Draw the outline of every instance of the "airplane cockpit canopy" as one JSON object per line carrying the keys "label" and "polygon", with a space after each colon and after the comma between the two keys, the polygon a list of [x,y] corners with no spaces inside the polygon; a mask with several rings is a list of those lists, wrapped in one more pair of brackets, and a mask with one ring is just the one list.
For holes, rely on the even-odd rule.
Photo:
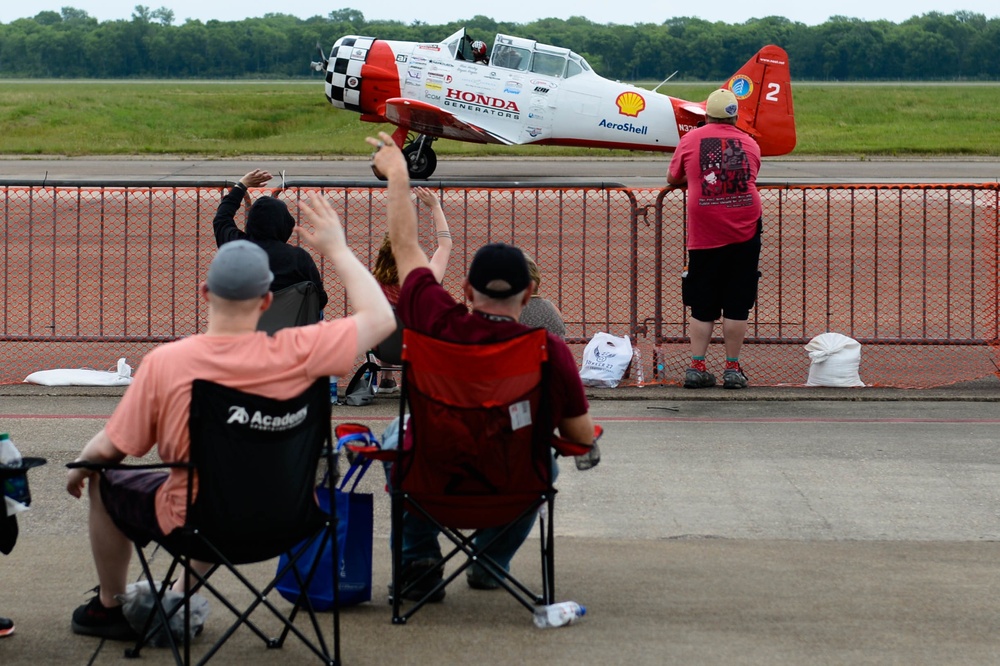
{"label": "airplane cockpit canopy", "polygon": [[441,42],[446,45],[453,57],[458,60],[472,60],[470,44],[471,40],[466,37],[466,29],[464,27]]}
{"label": "airplane cockpit canopy", "polygon": [[[535,41],[497,33],[489,63],[493,66],[525,72],[529,72],[552,78],[569,78],[592,70],[584,58],[573,52],[564,48],[540,44]],[[446,44],[454,59],[472,61],[471,38],[467,36],[466,29],[462,28],[442,42]]]}

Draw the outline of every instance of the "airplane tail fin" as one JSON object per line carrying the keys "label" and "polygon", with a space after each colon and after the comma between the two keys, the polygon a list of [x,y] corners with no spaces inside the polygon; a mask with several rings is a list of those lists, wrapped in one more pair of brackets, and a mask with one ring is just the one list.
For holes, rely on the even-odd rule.
{"label": "airplane tail fin", "polygon": [[764,156],[784,155],[792,151],[796,143],[796,135],[791,86],[787,52],[778,46],[769,45],[764,47],[721,87],[731,89],[739,101],[738,127],[750,133],[756,140]]}

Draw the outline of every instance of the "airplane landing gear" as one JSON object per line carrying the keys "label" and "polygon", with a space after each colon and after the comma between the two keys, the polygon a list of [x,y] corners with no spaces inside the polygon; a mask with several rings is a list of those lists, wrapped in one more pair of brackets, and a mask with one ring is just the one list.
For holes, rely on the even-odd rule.
{"label": "airplane landing gear", "polygon": [[437,160],[436,155],[431,146],[435,138],[424,135],[418,135],[416,139],[409,142],[402,151],[407,160],[410,179],[425,180],[431,176],[436,168]]}
{"label": "airplane landing gear", "polygon": [[[431,146],[435,138],[430,136],[409,134],[405,136],[405,143],[399,133],[399,128],[393,137],[398,146],[402,141],[406,144],[401,150],[407,161],[410,179],[425,180],[431,176],[436,168],[437,160],[436,155]],[[373,166],[372,171],[376,178],[385,181],[386,177]]]}

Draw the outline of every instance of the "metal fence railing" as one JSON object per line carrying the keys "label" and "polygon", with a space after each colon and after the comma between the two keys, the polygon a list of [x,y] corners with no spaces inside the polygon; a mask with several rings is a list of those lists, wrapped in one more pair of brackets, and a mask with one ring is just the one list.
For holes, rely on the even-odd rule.
{"label": "metal fence railing", "polygon": [[[930,386],[983,377],[996,371],[995,348],[998,337],[999,185],[803,186],[763,186],[764,228],[760,290],[742,359],[755,385],[802,384],[809,371],[802,345],[820,332],[837,331],[863,342],[862,380],[884,386]],[[196,290],[215,249],[211,221],[226,184],[201,182],[186,184],[139,183],[109,186],[61,182],[53,184],[0,184],[0,229],[5,245],[0,284],[2,383],[18,382],[34,370],[61,367],[111,367],[123,355],[135,366],[153,345],[198,332],[205,322]],[[442,204],[454,235],[454,249],[444,284],[457,296],[472,253],[485,241],[514,242],[535,258],[543,273],[541,293],[556,303],[566,320],[568,340],[577,352],[596,331],[632,336],[642,357],[629,379],[633,382],[676,383],[688,361],[686,314],[680,302],[680,273],[684,264],[684,191],[634,189],[607,183],[531,186],[454,183],[440,185]],[[386,227],[384,189],[369,184],[302,181],[280,191],[295,214],[299,198],[318,192],[332,200],[342,216],[349,242],[362,261],[372,265]],[[350,309],[333,269],[316,257],[331,299],[326,316],[344,315]],[[435,244],[427,208],[419,208],[421,237],[429,250]]]}

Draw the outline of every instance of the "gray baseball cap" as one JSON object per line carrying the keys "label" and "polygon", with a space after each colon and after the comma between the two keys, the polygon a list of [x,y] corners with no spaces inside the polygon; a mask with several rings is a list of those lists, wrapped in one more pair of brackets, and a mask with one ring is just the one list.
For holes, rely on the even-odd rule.
{"label": "gray baseball cap", "polygon": [[262,248],[247,240],[236,240],[225,244],[220,247],[210,265],[207,278],[207,285],[210,292],[228,300],[247,300],[261,297],[269,291],[273,276],[269,268],[268,256]]}

